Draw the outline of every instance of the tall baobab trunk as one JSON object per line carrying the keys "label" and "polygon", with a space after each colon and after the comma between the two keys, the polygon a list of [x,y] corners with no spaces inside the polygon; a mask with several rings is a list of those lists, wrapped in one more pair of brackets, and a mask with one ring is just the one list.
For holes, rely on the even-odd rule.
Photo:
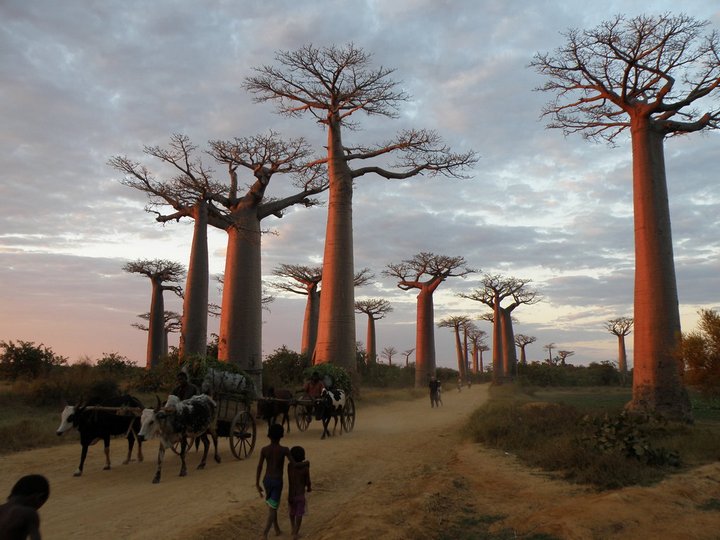
{"label": "tall baobab trunk", "polygon": [[525,366],[527,365],[526,357],[525,346],[521,346],[523,347],[520,347],[520,365]]}
{"label": "tall baobab trunk", "polygon": [[237,212],[234,217],[234,225],[228,229],[228,241],[222,303],[222,311],[218,349],[218,358],[223,361],[234,363],[251,375],[257,388],[261,388],[262,360],[262,297],[261,274],[261,235],[259,222],[256,216],[256,208],[243,212]]}
{"label": "tall baobab trunk", "polygon": [[308,296],[305,311],[302,336],[301,341],[301,353],[312,359],[316,343],[317,338],[319,311],[320,294],[317,288],[317,284],[314,284],[308,291]]}
{"label": "tall baobab trunk", "polygon": [[181,358],[191,355],[205,355],[207,346],[208,292],[209,275],[207,233],[208,221],[208,210],[206,201],[199,201],[195,208],[193,216],[194,220],[193,238],[188,269],[183,306],[182,324],[179,348],[179,354]]}
{"label": "tall baobab trunk", "polygon": [[164,300],[163,296],[164,288],[161,281],[156,278],[151,278],[152,287],[150,313],[148,323],[147,361],[146,366],[148,368],[159,366],[159,361],[163,353],[164,335]]}
{"label": "tall baobab trunk", "polygon": [[323,280],[318,327],[318,335],[312,364],[332,362],[351,372],[356,372],[355,359],[354,269],[352,214],[353,180],[351,172],[343,156],[339,120],[333,119],[328,126],[328,157],[329,195],[326,234],[323,263]]}
{"label": "tall baobab trunk", "polygon": [[472,350],[472,371],[473,375],[478,373],[479,365],[479,348],[475,345],[473,345]]}
{"label": "tall baobab trunk", "polygon": [[633,397],[627,408],[640,411],[656,411],[668,417],[683,420],[691,418],[689,398],[682,382],[683,373],[679,353],[681,332],[677,294],[663,148],[663,134],[653,129],[650,121],[640,118],[632,124],[633,182],[636,268],[635,273],[634,356]]}
{"label": "tall baobab trunk", "polygon": [[376,343],[376,339],[375,320],[371,314],[368,314],[367,333],[367,363],[372,364],[376,363],[377,357]]}
{"label": "tall baobab trunk", "polygon": [[502,356],[502,318],[500,310],[499,300],[496,298],[494,302],[493,311],[493,333],[492,356],[492,364],[493,368],[492,377],[493,383],[498,383],[504,376]]}
{"label": "tall baobab trunk", "polygon": [[417,297],[416,360],[415,383],[416,388],[424,387],[428,384],[429,376],[435,374],[436,366],[434,331],[434,316],[433,291],[424,286],[420,291]]}
{"label": "tall baobab trunk", "polygon": [[455,326],[455,337],[456,351],[458,367],[458,373],[461,378],[465,378],[465,360],[464,353],[461,341],[461,330],[460,326]]}
{"label": "tall baobab trunk", "polygon": [[618,342],[618,369],[621,374],[627,373],[627,358],[625,340],[625,336],[621,334],[617,334]]}
{"label": "tall baobab trunk", "polygon": [[512,377],[516,374],[517,359],[516,355],[514,333],[511,316],[511,311],[505,308],[500,308],[500,312],[502,320],[502,346],[503,368],[503,377]]}

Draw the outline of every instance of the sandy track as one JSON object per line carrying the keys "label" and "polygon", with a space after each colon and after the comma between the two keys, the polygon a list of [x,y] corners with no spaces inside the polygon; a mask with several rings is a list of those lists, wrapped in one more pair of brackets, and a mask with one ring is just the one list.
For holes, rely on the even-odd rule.
{"label": "sandy track", "polygon": [[[551,479],[547,475],[521,467],[511,456],[461,441],[457,430],[470,412],[487,399],[487,385],[477,386],[459,392],[446,391],[443,408],[431,410],[428,399],[389,403],[383,406],[358,406],[355,431],[321,442],[319,423],[313,422],[307,432],[299,433],[294,424],[282,444],[304,446],[311,464],[314,492],[309,495],[309,511],[302,528],[303,537],[317,539],[417,540],[436,538],[439,531],[469,509],[478,516],[504,516],[492,525],[493,530],[511,529],[519,536],[542,532],[569,539],[603,539],[607,538],[720,539],[720,511],[702,509],[710,500],[720,501],[720,464],[708,465],[649,488],[638,487],[600,494]],[[41,510],[42,530],[45,539],[258,539],[267,512],[254,487],[258,448],[248,462],[233,459],[225,438],[220,441],[223,464],[210,461],[204,471],[194,471],[200,455],[190,454],[188,477],[178,478],[179,458],[167,453],[161,484],[152,485],[158,442],[145,444],[145,461],[123,466],[124,440],[112,441],[113,471],[102,471],[102,448],[91,447],[83,478],[71,477],[79,458],[79,444],[0,457],[0,494],[6,494],[17,477],[32,472],[44,473],[51,481],[52,497]],[[280,525],[287,531],[286,500],[282,500]],[[258,445],[267,444],[264,425],[259,428]]]}

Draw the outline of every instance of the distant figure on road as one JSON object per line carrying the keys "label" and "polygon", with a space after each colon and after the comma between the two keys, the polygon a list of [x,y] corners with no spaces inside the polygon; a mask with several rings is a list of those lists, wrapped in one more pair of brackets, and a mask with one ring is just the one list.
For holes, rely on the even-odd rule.
{"label": "distant figure on road", "polygon": [[434,375],[432,376],[429,382],[430,398],[431,404],[431,408],[436,407],[434,406],[439,406],[440,402],[440,388],[441,384]]}
{"label": "distant figure on road", "polygon": [[46,502],[49,496],[49,482],[43,475],[33,474],[21,477],[13,487],[5,504],[0,505],[0,537],[4,540],[40,540],[41,536],[39,528],[40,520],[37,510]]}

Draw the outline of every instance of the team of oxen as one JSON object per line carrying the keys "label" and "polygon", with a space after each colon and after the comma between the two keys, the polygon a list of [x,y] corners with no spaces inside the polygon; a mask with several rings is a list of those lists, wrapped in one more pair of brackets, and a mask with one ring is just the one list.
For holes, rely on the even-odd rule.
{"label": "team of oxen", "polygon": [[[157,469],[152,483],[160,482],[163,459],[167,448],[176,448],[181,460],[180,476],[187,476],[186,452],[196,441],[203,442],[203,454],[198,469],[203,469],[206,465],[210,441],[214,444],[214,460],[219,464],[217,421],[218,404],[213,397],[225,391],[236,391],[248,382],[239,374],[215,370],[210,368],[200,388],[204,392],[183,401],[171,394],[163,405],[158,397],[155,408],[145,408],[137,398],[129,395],[94,399],[77,406],[66,405],[61,414],[61,423],[57,430],[58,436],[74,428],[80,433],[81,452],[80,463],[73,476],[81,476],[89,447],[100,440],[104,443],[105,462],[104,471],[111,468],[109,447],[111,436],[125,435],[128,442],[128,452],[123,464],[130,463],[134,445],[137,440],[137,461],[143,461],[142,442],[157,437],[160,441],[157,460]],[[343,413],[346,401],[346,393],[340,389],[323,389],[321,396],[314,401],[312,408],[315,419],[322,422],[322,440],[330,435],[329,424],[331,418],[335,420],[332,434],[334,434],[339,420],[341,435],[343,430]],[[270,388],[264,398],[257,400],[257,418],[266,420],[268,424],[281,423],[290,432],[290,408],[294,401],[292,391]]]}

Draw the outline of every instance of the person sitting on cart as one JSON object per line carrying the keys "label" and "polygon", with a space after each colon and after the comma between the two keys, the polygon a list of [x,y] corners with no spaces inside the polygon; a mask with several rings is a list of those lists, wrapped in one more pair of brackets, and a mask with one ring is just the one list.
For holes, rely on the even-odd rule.
{"label": "person sitting on cart", "polygon": [[313,402],[308,408],[309,415],[312,415],[315,408],[314,406],[316,401],[320,399],[323,389],[325,389],[325,385],[320,378],[319,372],[313,371],[310,379],[304,384],[303,389],[304,394]]}
{"label": "person sitting on cart", "polygon": [[182,400],[187,400],[199,393],[197,386],[189,382],[187,373],[180,371],[177,375],[177,385],[170,394],[178,396]]}

